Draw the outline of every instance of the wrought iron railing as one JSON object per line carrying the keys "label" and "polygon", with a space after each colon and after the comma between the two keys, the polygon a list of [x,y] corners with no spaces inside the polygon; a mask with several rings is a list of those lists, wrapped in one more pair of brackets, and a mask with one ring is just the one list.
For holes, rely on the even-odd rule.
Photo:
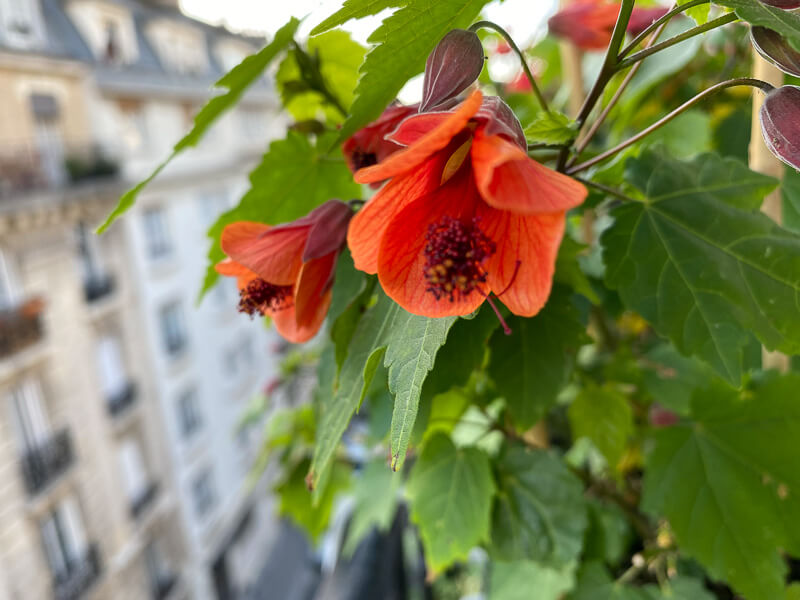
{"label": "wrought iron railing", "polygon": [[35,495],[67,470],[74,461],[74,453],[71,438],[68,429],[63,429],[53,434],[49,439],[37,446],[26,451],[23,456],[21,462],[24,480],[29,493]]}

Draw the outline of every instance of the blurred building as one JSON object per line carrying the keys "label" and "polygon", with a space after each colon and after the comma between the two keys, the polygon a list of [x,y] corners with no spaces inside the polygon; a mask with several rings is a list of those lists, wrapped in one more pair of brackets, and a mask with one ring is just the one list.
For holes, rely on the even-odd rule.
{"label": "blurred building", "polygon": [[94,226],[107,214],[126,187],[149,173],[186,131],[214,81],[258,46],[256,41],[188,19],[169,1],[95,0],[0,0],[0,472],[0,600],[99,598],[259,598],[256,581],[274,533],[259,494],[246,480],[258,437],[237,426],[248,402],[272,375],[263,364],[273,337],[236,313],[237,293],[231,284],[218,285],[199,308],[195,302],[205,269],[208,225],[246,188],[246,176],[270,137],[280,133],[284,124],[270,120],[275,111],[275,97],[267,83],[257,84],[196,149],[179,158],[143,193],[136,207],[101,238],[93,234]]}

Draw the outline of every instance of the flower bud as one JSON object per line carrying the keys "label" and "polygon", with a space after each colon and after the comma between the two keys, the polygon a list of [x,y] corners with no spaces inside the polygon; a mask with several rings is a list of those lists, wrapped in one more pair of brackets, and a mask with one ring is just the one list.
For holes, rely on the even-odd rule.
{"label": "flower bud", "polygon": [[760,0],[761,4],[777,8],[784,9],[793,9],[800,8],[800,0]]}
{"label": "flower bud", "polygon": [[338,200],[329,200],[310,213],[309,217],[312,221],[302,258],[304,263],[340,250],[344,245],[346,238],[348,224],[353,214],[352,208],[347,204]]}
{"label": "flower bud", "polygon": [[478,77],[483,67],[484,55],[482,44],[476,33],[460,29],[455,29],[447,33],[437,45],[427,59],[424,77],[422,102],[418,111],[423,112],[429,110],[447,100],[455,97],[473,83]]}
{"label": "flower bud", "polygon": [[770,92],[763,103],[760,113],[762,132],[765,142],[770,151],[782,161],[796,169],[800,169],[800,87],[792,86],[783,86]]}
{"label": "flower bud", "polygon": [[776,66],[785,73],[796,76],[800,76],[800,53],[789,46],[781,35],[770,29],[763,27],[752,27],[751,32],[751,40],[755,49],[766,60]]}
{"label": "flower bud", "polygon": [[527,142],[521,124],[511,108],[500,98],[496,96],[488,96],[483,98],[482,104],[474,118],[479,122],[483,121],[486,125],[485,133],[488,135],[502,135],[514,142],[523,149],[527,150]]}

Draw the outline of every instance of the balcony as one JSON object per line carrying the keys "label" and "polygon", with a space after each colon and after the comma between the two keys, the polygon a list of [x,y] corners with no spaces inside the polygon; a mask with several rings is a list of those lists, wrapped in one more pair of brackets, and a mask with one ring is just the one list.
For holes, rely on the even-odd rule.
{"label": "balcony", "polygon": [[32,298],[14,307],[0,309],[0,361],[36,343],[42,338],[43,332],[41,317],[44,304],[41,299]]}
{"label": "balcony", "polygon": [[81,559],[68,565],[65,571],[56,574],[53,579],[54,600],[78,600],[89,590],[99,577],[101,569],[98,548],[93,544]]}
{"label": "balcony", "polygon": [[38,447],[27,451],[22,458],[21,464],[24,478],[28,492],[32,495],[36,495],[44,488],[67,470],[74,460],[74,452],[68,429],[63,429],[53,435],[46,441]]}
{"label": "balcony", "polygon": [[128,408],[134,405],[138,396],[136,384],[132,382],[128,382],[124,388],[109,398],[107,402],[108,411],[112,417],[116,418],[126,412]]}
{"label": "balcony", "polygon": [[92,303],[110,295],[115,290],[115,282],[112,276],[105,274],[100,275],[95,275],[89,278],[84,281],[84,290],[85,298],[88,303]]}
{"label": "balcony", "polygon": [[161,578],[153,584],[152,593],[153,600],[165,600],[176,586],[178,580],[177,576],[173,574],[168,574],[170,575],[161,576]]}
{"label": "balcony", "polygon": [[151,482],[136,498],[131,501],[130,509],[133,519],[138,520],[145,512],[155,499],[158,493],[159,486],[157,482]]}
{"label": "balcony", "polygon": [[55,139],[47,143],[37,144],[31,141],[20,143],[9,143],[5,140],[0,146],[0,199],[24,192],[58,189],[91,181],[114,178],[118,173],[118,165],[112,160],[96,145],[84,142],[70,143]]}

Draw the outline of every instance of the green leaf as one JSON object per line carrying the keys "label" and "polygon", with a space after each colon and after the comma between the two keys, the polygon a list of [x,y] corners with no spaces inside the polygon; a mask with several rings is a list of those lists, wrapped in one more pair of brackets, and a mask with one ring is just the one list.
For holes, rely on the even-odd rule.
{"label": "green leaf", "polygon": [[438,349],[445,341],[448,330],[456,318],[430,319],[407,313],[379,290],[377,303],[365,313],[356,326],[349,352],[342,366],[334,394],[320,402],[318,434],[311,471],[312,482],[316,486],[322,474],[328,467],[338,444],[353,414],[359,407],[378,367],[382,363],[388,368],[389,388],[396,398],[392,421],[392,465],[397,469],[402,463],[414,423],[422,385],[433,364]]}
{"label": "green leaf", "polygon": [[569,286],[575,291],[583,295],[595,305],[599,304],[600,300],[591,283],[581,267],[578,257],[587,250],[587,246],[576,241],[566,234],[559,248],[556,264],[556,270],[554,281]]}
{"label": "green leaf", "polygon": [[361,75],[355,93],[355,99],[350,109],[350,116],[343,126],[339,139],[343,139],[379,116],[409,79],[423,70],[428,55],[445,34],[455,28],[467,28],[478,15],[481,9],[489,0],[406,0],[403,7],[383,21],[382,25],[371,35],[368,41],[375,45],[369,52],[360,70]]}
{"label": "green leaf", "polygon": [[609,386],[599,387],[593,385],[582,389],[567,411],[574,440],[585,437],[590,439],[597,449],[601,452],[608,462],[610,468],[613,472],[621,460],[634,427],[632,410],[627,398],[622,394]]}
{"label": "green leaf", "polygon": [[585,326],[580,322],[578,311],[571,303],[569,295],[555,288],[544,309],[532,319],[513,317],[507,321],[513,332],[507,337],[501,329],[495,332],[490,341],[491,353],[489,372],[500,395],[504,396],[515,424],[521,430],[530,427],[542,418],[553,405],[559,392],[566,383],[572,371],[577,350],[586,341]]}
{"label": "green leaf", "polygon": [[534,119],[524,130],[525,136],[529,143],[538,143],[551,144],[555,145],[568,143],[574,138],[577,132],[577,124],[562,113],[554,111],[548,112],[541,111]]}
{"label": "green leaf", "polygon": [[353,486],[353,491],[355,503],[352,520],[347,531],[347,537],[342,552],[345,557],[351,556],[363,539],[374,529],[383,532],[389,531],[398,506],[398,494],[401,482],[401,475],[386,468],[385,460],[376,460],[367,464],[362,471],[355,479]]}
{"label": "green leaf", "polygon": [[257,80],[276,56],[290,44],[300,23],[296,18],[292,18],[287,24],[277,31],[272,41],[257,53],[248,57],[217,81],[215,87],[227,90],[226,92],[213,98],[207,102],[194,118],[194,125],[191,131],[175,144],[169,157],[155,168],[150,175],[125,193],[120,199],[117,205],[98,229],[97,233],[103,233],[114,221],[134,204],[138,195],[180,152],[189,147],[195,146],[218,117],[234,105],[249,86]]}
{"label": "green leaf", "polygon": [[405,0],[345,0],[341,9],[329,17],[312,29],[310,35],[315,36],[347,22],[353,19],[358,19],[377,14],[385,9],[403,5]]}
{"label": "green leaf", "polygon": [[472,448],[457,449],[447,435],[437,434],[426,443],[420,456],[411,470],[406,491],[411,504],[411,518],[419,528],[425,551],[426,562],[435,574],[456,560],[465,559],[470,549],[488,537],[491,502],[495,487],[493,481],[488,457],[478,449]]}
{"label": "green leaf", "polygon": [[714,600],[715,596],[705,589],[701,581],[683,576],[677,576],[665,582],[663,589],[653,584],[637,587],[613,580],[606,569],[599,561],[589,561],[581,568],[577,589],[569,596],[569,600]]}
{"label": "green leaf", "polygon": [[794,49],[800,51],[800,15],[794,12],[769,6],[757,0],[712,0],[716,4],[734,9],[739,18],[753,25],[766,27],[775,31],[783,36]]}
{"label": "green leaf", "polygon": [[356,270],[348,248],[344,248],[337,261],[335,273],[335,279],[332,290],[332,298],[330,307],[328,311],[328,319],[333,322],[341,316],[348,307],[352,305],[367,287],[365,274],[361,271]]}
{"label": "green leaf", "polygon": [[741,393],[720,384],[695,394],[692,399],[690,420],[655,432],[655,450],[647,457],[642,505],[647,512],[667,518],[683,552],[697,559],[714,578],[726,581],[749,600],[767,600],[783,596],[785,565],[781,557],[781,549],[798,550],[796,524],[800,519],[800,449],[797,442],[800,437],[800,375],[770,377],[752,392]]}
{"label": "green leaf", "polygon": [[496,558],[508,561],[528,559],[560,569],[575,560],[581,551],[584,531],[588,525],[582,483],[571,473],[561,458],[549,451],[531,450],[518,446],[508,447],[497,464],[498,493],[492,513],[491,551]]}
{"label": "green leaf", "polygon": [[659,153],[648,151],[628,162],[627,178],[646,195],[645,201],[625,204],[611,212],[616,222],[602,236],[607,283],[618,290],[626,306],[638,312],[683,353],[696,355],[710,364],[733,385],[740,384],[745,350],[752,331],[767,348],[793,353],[800,351],[800,320],[796,318],[800,299],[800,238],[784,230],[757,211],[765,194],[774,187],[774,179],[751,171],[733,159],[722,159],[709,153],[683,163]]}
{"label": "green leaf", "polygon": [[589,526],[586,533],[582,557],[584,562],[595,559],[617,567],[625,556],[634,538],[632,528],[625,514],[618,505],[601,501],[593,498],[589,498],[588,505]]}
{"label": "green leaf", "polygon": [[660,405],[680,415],[687,415],[689,411],[691,395],[696,389],[707,386],[708,382],[714,377],[714,372],[703,362],[683,356],[668,342],[657,346],[648,352],[645,356],[646,360],[644,374],[644,380],[647,390]]}
{"label": "green leaf", "polygon": [[531,594],[534,589],[536,600],[560,600],[575,584],[574,564],[559,570],[531,561],[522,561],[510,562],[494,561],[491,567],[490,600],[530,600],[534,598]]}
{"label": "green leaf", "polygon": [[655,131],[648,139],[648,144],[662,144],[671,155],[678,158],[687,158],[702,152],[712,151],[712,138],[711,117],[709,113],[699,110],[688,110],[675,119]]}
{"label": "green leaf", "polygon": [[219,245],[219,238],[225,226],[236,221],[255,221],[273,225],[290,221],[305,215],[317,206],[332,198],[348,199],[361,196],[361,187],[353,182],[352,175],[342,158],[325,155],[331,138],[321,138],[314,147],[305,136],[289,130],[285,139],[273,141],[261,162],[250,174],[250,187],[237,206],[221,215],[209,230],[208,235],[213,242],[208,254],[209,262],[201,295],[210,289],[219,277],[213,266],[225,257]]}
{"label": "green leaf", "polygon": [[781,187],[782,199],[782,210],[783,226],[787,229],[796,233],[800,233],[800,174],[794,168],[786,167],[784,170],[784,174]]}
{"label": "green leaf", "polygon": [[[709,21],[710,8],[710,4],[701,4],[703,5],[692,7],[683,12],[690,17],[699,25],[702,25]],[[682,5],[690,0],[679,0],[677,4]]]}

